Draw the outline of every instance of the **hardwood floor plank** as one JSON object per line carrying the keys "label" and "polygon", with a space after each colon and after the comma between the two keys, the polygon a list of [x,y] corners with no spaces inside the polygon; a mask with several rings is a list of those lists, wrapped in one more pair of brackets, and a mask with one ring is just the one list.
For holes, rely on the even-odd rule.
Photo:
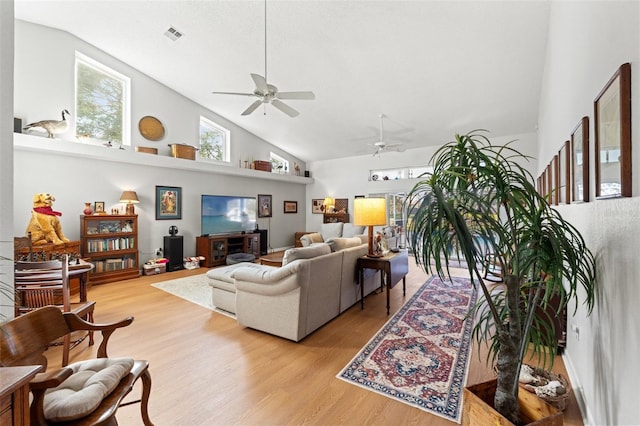
{"label": "hardwood floor plank", "polygon": [[[151,418],[157,426],[240,425],[289,425],[312,424],[322,425],[389,424],[447,426],[455,423],[335,378],[341,370],[390,318],[386,313],[386,300],[384,292],[366,297],[364,311],[358,304],[298,343],[239,326],[235,320],[152,287],[152,283],[207,272],[202,268],[195,270],[185,270],[96,286],[89,289],[89,299],[96,300],[95,322],[117,321],[129,315],[136,317],[132,325],[115,333],[110,340],[109,355],[148,359],[153,382],[149,409]],[[410,260],[410,271],[407,277],[407,294],[403,298],[401,284],[391,291],[391,314],[395,313],[427,279],[427,275]],[[467,383],[472,384],[492,378],[493,374],[484,362],[484,357],[474,344]],[[142,425],[138,405],[120,408],[118,418],[120,425],[134,426]],[[89,349],[85,343],[70,352],[71,362],[93,357],[99,343],[99,335],[96,345]],[[565,416],[565,424],[578,426],[583,424],[573,395]],[[50,369],[59,367],[61,357],[58,347],[47,351]],[[555,368],[567,375],[560,359]],[[137,386],[130,399],[136,399],[140,391]]]}

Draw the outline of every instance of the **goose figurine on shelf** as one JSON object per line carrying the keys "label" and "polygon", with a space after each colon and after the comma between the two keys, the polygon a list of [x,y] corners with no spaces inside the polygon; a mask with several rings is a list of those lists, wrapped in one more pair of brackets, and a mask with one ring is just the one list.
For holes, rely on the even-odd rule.
{"label": "goose figurine on shelf", "polygon": [[62,120],[44,120],[36,122],[29,124],[22,129],[27,130],[35,128],[39,128],[44,130],[48,133],[48,138],[53,138],[54,135],[61,134],[66,132],[69,126],[69,122],[66,120],[66,116],[71,114],[65,108],[62,112]]}

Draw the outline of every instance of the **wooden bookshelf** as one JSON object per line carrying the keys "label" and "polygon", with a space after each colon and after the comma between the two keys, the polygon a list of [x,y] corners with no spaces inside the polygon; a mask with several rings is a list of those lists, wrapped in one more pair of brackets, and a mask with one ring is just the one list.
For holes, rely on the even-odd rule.
{"label": "wooden bookshelf", "polygon": [[137,215],[93,215],[89,216],[83,215],[81,219],[81,251],[83,258],[92,263],[94,267],[89,276],[90,284],[99,284],[139,277]]}

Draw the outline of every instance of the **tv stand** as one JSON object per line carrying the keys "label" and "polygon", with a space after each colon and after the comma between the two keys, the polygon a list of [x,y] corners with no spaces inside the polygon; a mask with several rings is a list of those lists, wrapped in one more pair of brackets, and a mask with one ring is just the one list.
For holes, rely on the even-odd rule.
{"label": "tv stand", "polygon": [[204,266],[209,268],[226,264],[226,257],[231,254],[240,253],[247,253],[255,255],[256,259],[260,257],[260,233],[247,233],[243,234],[240,233],[236,234],[213,235],[196,237],[196,255],[205,257]]}

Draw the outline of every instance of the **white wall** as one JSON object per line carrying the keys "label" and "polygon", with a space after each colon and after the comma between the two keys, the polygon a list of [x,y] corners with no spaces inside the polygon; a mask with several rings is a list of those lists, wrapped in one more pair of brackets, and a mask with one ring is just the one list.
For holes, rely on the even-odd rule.
{"label": "white wall", "polygon": [[[14,0],[0,1],[0,219],[0,281],[8,284],[13,288],[13,265],[11,261],[4,259],[13,259],[13,211],[12,207],[13,191],[13,147],[11,143],[13,132],[13,74],[14,36],[13,32],[14,22]],[[4,293],[0,293],[0,318],[13,316],[13,299],[8,300],[3,297]]]}
{"label": "white wall", "polygon": [[[61,139],[52,140],[34,135],[16,135],[16,149],[14,153],[15,189],[13,204],[14,225],[5,228],[10,236],[23,235],[29,219],[33,193],[51,192],[57,199],[54,209],[62,212],[63,231],[72,240],[79,239],[80,216],[85,202],[104,201],[107,209],[122,206],[117,202],[124,189],[136,190],[141,202],[135,207],[139,217],[139,244],[141,261],[153,257],[170,225],[177,225],[185,240],[185,256],[195,255],[195,236],[200,235],[200,194],[255,196],[259,194],[271,194],[273,198],[273,218],[258,220],[260,227],[269,230],[270,246],[274,248],[294,246],[294,231],[305,228],[305,185],[312,180],[293,176],[272,180],[263,172],[238,173],[237,162],[249,158],[268,160],[270,150],[305,167],[303,162],[197,104],[105,53],[65,32],[22,21],[15,21],[15,79],[2,77],[3,84],[12,84],[15,91],[14,104],[7,107],[10,115],[23,118],[25,123],[58,116],[64,107],[74,113],[74,55],[77,50],[132,78],[132,140],[134,145],[154,146],[159,149],[159,156],[96,146],[67,142],[74,139],[74,130],[70,129]],[[198,144],[198,121],[201,114],[231,130],[231,165],[198,164],[202,167],[179,168],[186,160],[170,158],[168,143]],[[155,185],[178,186],[184,191],[182,221],[155,221]],[[137,131],[137,121],[145,115],[152,115],[163,121],[167,135],[159,142],[146,141]],[[298,201],[298,214],[283,214],[283,200]],[[177,168],[166,167],[167,161],[174,162]]]}
{"label": "white wall", "polygon": [[[306,206],[308,210],[306,226],[306,230],[311,231],[319,229],[322,222],[322,214],[310,214],[312,200],[331,196],[335,198],[349,198],[349,212],[353,221],[353,206],[355,195],[364,195],[384,193],[408,193],[418,181],[418,179],[392,180],[381,180],[373,181],[369,180],[370,170],[388,169],[427,165],[437,147],[426,147],[398,152],[388,152],[375,157],[369,155],[330,160],[308,162],[308,167],[314,179],[314,184],[308,185]],[[523,134],[506,137],[492,137],[490,132],[485,134],[495,144],[503,144],[510,141],[515,141],[512,146],[527,155],[535,157],[537,153],[537,135],[533,133]],[[536,176],[537,162],[534,157],[526,166],[529,171]],[[471,129],[459,129],[461,135]],[[455,135],[451,135],[452,141]]]}
{"label": "white wall", "polygon": [[[621,64],[630,61],[632,69],[632,116],[633,198],[601,200],[558,207],[561,214],[577,226],[597,259],[597,295],[596,306],[591,316],[587,316],[584,306],[579,305],[575,316],[568,319],[568,343],[565,360],[571,369],[571,380],[581,403],[587,424],[606,425],[637,424],[640,418],[637,389],[640,372],[637,356],[640,351],[640,336],[637,329],[640,322],[640,287],[638,283],[640,264],[637,260],[640,230],[640,180],[640,138],[638,114],[640,107],[640,3],[636,1],[552,2],[549,31],[549,39],[539,119],[540,172],[570,134],[583,115],[590,117],[590,150],[592,159],[594,151],[593,100]],[[593,162],[590,168],[591,200],[596,195]],[[579,335],[571,331],[574,326],[580,329]]]}

